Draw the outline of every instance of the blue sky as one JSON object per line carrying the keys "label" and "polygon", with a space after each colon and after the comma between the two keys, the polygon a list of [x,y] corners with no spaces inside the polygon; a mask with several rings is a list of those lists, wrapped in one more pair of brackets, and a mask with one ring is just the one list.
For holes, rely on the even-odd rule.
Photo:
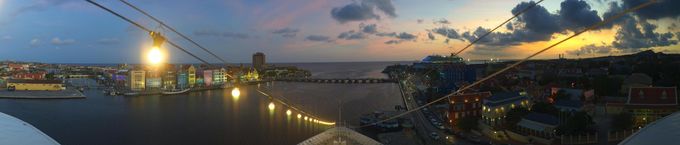
{"label": "blue sky", "polygon": [[[266,54],[269,61],[276,62],[384,61],[415,60],[430,54],[447,54],[460,49],[476,36],[474,30],[488,30],[513,15],[512,10],[530,2],[515,0],[433,0],[423,1],[401,0],[214,0],[189,1],[169,0],[128,0],[133,4],[171,25],[230,62],[249,62],[252,53],[260,51]],[[84,1],[78,0],[0,0],[0,59],[62,63],[141,63],[144,50],[150,46],[150,39],[145,33],[122,20]],[[626,8],[642,0],[613,1],[603,0],[585,1],[575,0],[547,0],[539,5],[539,10],[527,12],[527,17],[512,21],[514,30],[507,26],[490,36],[487,40],[460,55],[472,59],[501,58],[516,58],[523,57],[560,39],[588,24],[604,19],[606,12],[615,11],[612,7]],[[631,53],[649,49],[671,53],[680,52],[678,41],[679,12],[664,5],[675,5],[678,1],[663,1],[649,10],[631,14],[629,18],[612,26],[588,33],[538,57],[553,58],[563,53],[570,57],[585,57]],[[165,33],[169,39],[212,62],[219,61],[198,49],[117,0],[98,2],[146,26]],[[185,63],[198,61],[165,44],[171,62]],[[556,23],[546,23],[547,19],[555,19]]]}

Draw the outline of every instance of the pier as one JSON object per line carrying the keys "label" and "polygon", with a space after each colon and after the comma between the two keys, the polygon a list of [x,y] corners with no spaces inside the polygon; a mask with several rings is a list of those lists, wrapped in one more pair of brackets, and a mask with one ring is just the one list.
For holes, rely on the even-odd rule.
{"label": "pier", "polygon": [[348,84],[360,84],[381,83],[396,83],[397,81],[393,79],[381,78],[278,78],[276,79],[271,79],[270,81],[294,82],[313,83],[329,83]]}

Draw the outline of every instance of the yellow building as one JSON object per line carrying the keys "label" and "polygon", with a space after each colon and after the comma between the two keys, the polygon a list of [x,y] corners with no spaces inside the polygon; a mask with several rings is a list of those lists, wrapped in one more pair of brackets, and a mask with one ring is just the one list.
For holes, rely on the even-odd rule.
{"label": "yellow building", "polygon": [[193,65],[189,65],[189,66],[186,71],[187,71],[188,75],[188,81],[189,87],[194,87],[196,83],[196,69]]}
{"label": "yellow building", "polygon": [[146,72],[143,70],[131,70],[133,71],[129,71],[129,77],[130,89],[136,91],[144,90],[145,88],[145,80]]}
{"label": "yellow building", "polygon": [[11,89],[17,90],[38,91],[52,91],[65,90],[64,84],[59,80],[33,80],[15,79],[11,79],[7,81],[7,87]]}

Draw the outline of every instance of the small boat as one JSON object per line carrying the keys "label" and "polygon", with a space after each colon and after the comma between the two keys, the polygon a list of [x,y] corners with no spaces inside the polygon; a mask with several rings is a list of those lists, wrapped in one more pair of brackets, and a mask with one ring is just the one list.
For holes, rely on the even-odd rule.
{"label": "small boat", "polygon": [[127,93],[123,93],[123,95],[128,96],[135,96],[141,94],[138,92],[125,92]]}
{"label": "small boat", "polygon": [[169,95],[180,94],[185,93],[191,90],[189,89],[191,88],[186,88],[188,89],[180,90],[164,91],[160,92],[164,95]]}

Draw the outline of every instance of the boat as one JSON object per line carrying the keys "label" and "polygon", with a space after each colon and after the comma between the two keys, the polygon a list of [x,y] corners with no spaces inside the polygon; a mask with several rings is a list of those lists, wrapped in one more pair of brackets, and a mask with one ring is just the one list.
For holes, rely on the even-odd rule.
{"label": "boat", "polygon": [[188,89],[180,90],[164,91],[160,92],[164,95],[169,95],[180,94],[185,93],[191,90],[190,88],[186,88]]}
{"label": "boat", "polygon": [[127,93],[123,93],[123,95],[128,96],[135,96],[141,94],[138,92],[125,92]]}

